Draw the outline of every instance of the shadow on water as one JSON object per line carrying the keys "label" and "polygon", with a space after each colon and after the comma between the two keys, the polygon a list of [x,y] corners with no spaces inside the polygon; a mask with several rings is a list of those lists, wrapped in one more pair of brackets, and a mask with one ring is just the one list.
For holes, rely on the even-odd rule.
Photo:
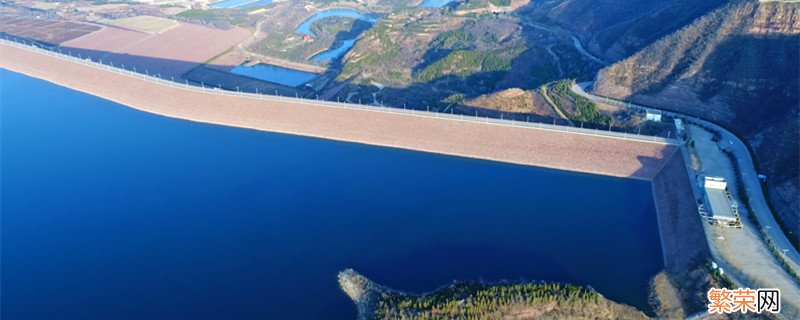
{"label": "shadow on water", "polygon": [[[334,69],[340,69],[342,66],[342,59],[347,52],[354,46],[358,38],[364,31],[369,30],[374,23],[360,19],[354,19],[350,28],[351,29],[339,31],[335,34],[332,44],[327,50],[317,53],[308,58],[309,60],[317,62],[327,62],[329,68]],[[341,48],[347,45],[348,41],[354,41],[354,43],[344,49]],[[320,59],[320,56],[331,55],[328,59]],[[320,32],[315,29],[316,34]],[[330,54],[334,52],[337,54]]]}

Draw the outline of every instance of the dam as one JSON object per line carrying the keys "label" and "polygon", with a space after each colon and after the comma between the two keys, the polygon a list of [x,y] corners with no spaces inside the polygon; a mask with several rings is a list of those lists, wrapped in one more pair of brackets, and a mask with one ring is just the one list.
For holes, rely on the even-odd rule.
{"label": "dam", "polygon": [[201,90],[195,87],[128,72],[79,59],[71,59],[59,54],[3,40],[0,45],[4,58],[0,63],[1,68],[25,74],[116,102],[143,111],[179,119],[282,133],[475,158],[558,169],[648,180],[656,174],[664,161],[677,151],[674,140],[628,134],[480,118],[462,117],[431,113],[406,111],[389,108],[374,108],[322,101],[230,93],[213,89]]}
{"label": "dam", "polygon": [[3,81],[3,190],[11,190],[3,198],[4,285],[4,318],[50,318],[54,316],[136,318],[319,318],[352,319],[356,310],[337,286],[336,272],[351,266],[379,281],[404,290],[427,291],[456,279],[532,279],[591,285],[610,299],[646,309],[647,280],[658,271],[675,265],[676,240],[658,237],[693,217],[673,191],[684,164],[674,143],[516,125],[318,105],[296,100],[270,100],[208,92],[150,81],[8,45],[0,45]]}

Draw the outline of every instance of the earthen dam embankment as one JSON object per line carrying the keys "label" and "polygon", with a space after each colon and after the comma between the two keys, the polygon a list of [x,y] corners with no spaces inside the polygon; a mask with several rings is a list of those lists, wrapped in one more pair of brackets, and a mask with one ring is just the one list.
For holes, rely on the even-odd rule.
{"label": "earthen dam embankment", "polygon": [[293,101],[278,101],[192,90],[179,86],[172,86],[107,70],[6,44],[0,44],[0,67],[110,100],[143,111],[170,117],[200,122],[282,133],[482,159],[621,177],[651,180],[676,149],[675,145],[664,143],[606,137],[518,126],[494,124],[349,108],[337,108]]}

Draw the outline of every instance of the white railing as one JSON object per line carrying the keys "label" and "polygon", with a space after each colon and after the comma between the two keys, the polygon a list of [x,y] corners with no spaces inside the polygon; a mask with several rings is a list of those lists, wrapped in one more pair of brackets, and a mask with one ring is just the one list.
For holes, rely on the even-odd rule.
{"label": "white railing", "polygon": [[132,77],[171,87],[204,93],[271,101],[278,101],[315,106],[365,110],[421,117],[445,119],[468,122],[510,126],[597,136],[638,141],[653,142],[665,144],[679,144],[678,140],[671,137],[649,136],[632,133],[613,131],[610,126],[608,130],[590,129],[538,122],[531,122],[528,117],[525,121],[510,119],[486,117],[479,116],[477,110],[475,115],[456,114],[451,109],[451,113],[359,104],[274,95],[267,93],[255,93],[225,90],[203,85],[199,86],[186,82],[180,83],[149,74],[144,74],[118,67],[109,61],[107,65],[100,59],[93,61],[90,57],[74,56],[63,52],[59,47],[47,48],[35,42],[5,36],[0,39],[0,43],[74,62],[126,76]]}

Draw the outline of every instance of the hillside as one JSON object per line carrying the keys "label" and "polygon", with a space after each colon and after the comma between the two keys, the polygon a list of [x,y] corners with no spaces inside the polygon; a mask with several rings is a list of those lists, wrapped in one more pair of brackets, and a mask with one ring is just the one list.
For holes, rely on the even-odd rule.
{"label": "hillside", "polygon": [[800,55],[800,3],[735,1],[711,12],[678,31],[656,42],[632,56],[603,70],[598,74],[595,89],[599,94],[692,114],[715,122],[728,128],[745,139],[754,151],[760,168],[767,176],[768,197],[784,224],[791,228],[795,239],[800,235],[799,164],[798,138],[800,131],[798,124],[800,75],[798,59]]}
{"label": "hillside", "polygon": [[545,83],[565,77],[590,79],[600,67],[581,56],[572,44],[569,37],[531,26],[516,14],[528,1],[516,0],[503,7],[505,11],[496,13],[475,13],[476,8],[490,8],[495,5],[488,1],[479,7],[476,1],[463,2],[455,8],[426,9],[406,8],[396,10],[380,20],[360,37],[358,43],[343,59],[342,71],[338,76],[338,81],[353,80],[348,88],[339,93],[339,99],[353,102],[362,101],[420,108],[444,109],[454,101],[474,99],[482,95],[513,88],[529,90]]}
{"label": "hillside", "polygon": [[542,98],[539,94],[531,90],[527,91],[517,88],[513,88],[497,92],[480,96],[476,98],[463,102],[465,106],[475,107],[490,110],[494,110],[503,112],[518,113],[526,113],[547,116],[556,116],[552,109]]}
{"label": "hillside", "polygon": [[579,35],[589,51],[610,61],[619,61],[648,45],[688,24],[695,19],[724,4],[728,0],[660,0],[640,1],[618,0],[565,0],[563,1],[547,1],[537,2],[525,14],[537,20],[559,25]]}

